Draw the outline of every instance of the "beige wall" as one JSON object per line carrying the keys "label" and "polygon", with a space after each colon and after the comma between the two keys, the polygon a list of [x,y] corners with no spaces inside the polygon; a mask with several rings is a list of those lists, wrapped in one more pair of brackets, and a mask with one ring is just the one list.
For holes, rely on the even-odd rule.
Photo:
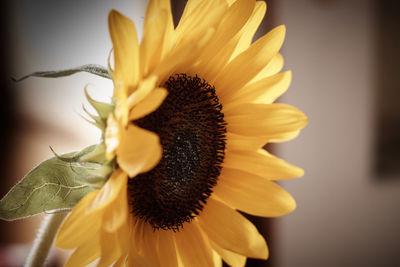
{"label": "beige wall", "polygon": [[291,214],[277,220],[277,266],[399,266],[400,260],[398,253],[400,246],[400,217],[399,213],[400,193],[400,178],[381,181],[372,174],[374,130],[374,96],[376,88],[375,59],[375,43],[376,9],[371,1],[342,0],[330,1],[307,0],[303,1],[277,0],[278,22],[287,25],[287,36],[283,52],[286,60],[286,68],[293,71],[293,83],[287,94],[280,100],[301,108],[310,117],[310,123],[297,140],[276,146],[280,155],[292,162],[305,168],[306,174],[304,178],[285,182],[284,187],[295,196],[298,204],[297,210]]}

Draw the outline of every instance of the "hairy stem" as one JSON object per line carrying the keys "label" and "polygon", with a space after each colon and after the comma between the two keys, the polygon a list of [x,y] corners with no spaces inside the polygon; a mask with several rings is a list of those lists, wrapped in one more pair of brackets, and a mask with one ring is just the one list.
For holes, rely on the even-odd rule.
{"label": "hairy stem", "polygon": [[61,212],[47,215],[44,219],[40,228],[39,229],[37,236],[33,244],[33,246],[29,254],[26,262],[24,267],[30,267],[43,266],[46,260],[53,242],[54,238],[61,223],[68,213],[69,212]]}

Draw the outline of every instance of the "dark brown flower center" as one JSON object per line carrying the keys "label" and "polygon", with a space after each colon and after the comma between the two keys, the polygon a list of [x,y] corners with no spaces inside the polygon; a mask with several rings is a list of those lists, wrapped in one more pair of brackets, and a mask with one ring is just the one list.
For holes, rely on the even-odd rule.
{"label": "dark brown flower center", "polygon": [[200,212],[212,192],[212,188],[216,185],[224,157],[226,126],[220,104],[215,92],[215,88],[196,76],[192,77],[184,74],[170,76],[163,86],[168,90],[168,95],[164,102],[157,110],[145,117],[132,123],[158,134],[163,150],[162,158],[157,166],[149,172],[139,175],[129,180],[128,188],[131,210],[134,215],[148,222],[155,228],[179,230],[184,222],[188,222]]}

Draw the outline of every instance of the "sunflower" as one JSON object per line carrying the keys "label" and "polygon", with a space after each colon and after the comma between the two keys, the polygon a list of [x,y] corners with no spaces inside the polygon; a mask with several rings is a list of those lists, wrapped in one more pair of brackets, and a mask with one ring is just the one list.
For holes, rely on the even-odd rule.
{"label": "sunflower", "polygon": [[268,259],[268,249],[265,241],[253,224],[237,211],[257,216],[274,217],[289,213],[295,208],[295,200],[273,181],[302,176],[303,170],[269,154],[261,148],[267,143],[284,141],[295,137],[307,122],[306,116],[296,108],[286,105],[273,103],[288,87],[291,80],[291,72],[280,72],[284,62],[279,52],[284,39],[285,27],[279,26],[253,43],[252,39],[266,11],[264,1],[244,0],[189,0],[178,25],[174,28],[169,0],[151,0],[148,5],[144,23],[144,36],[139,43],[133,22],[113,9],[109,15],[109,28],[114,50],[114,68],[113,72],[115,109],[108,117],[104,135],[107,157],[116,161],[115,170],[101,188],[86,195],[74,208],[61,227],[56,240],[57,247],[75,249],[66,266],[83,266],[97,259],[100,266],[221,266],[222,259],[231,266],[244,266],[247,257]]}

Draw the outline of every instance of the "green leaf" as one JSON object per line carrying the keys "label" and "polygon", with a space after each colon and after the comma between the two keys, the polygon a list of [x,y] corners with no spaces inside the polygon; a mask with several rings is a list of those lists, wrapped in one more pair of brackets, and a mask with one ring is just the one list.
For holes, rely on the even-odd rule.
{"label": "green leaf", "polygon": [[94,163],[90,166],[86,163],[79,162],[80,157],[84,156],[94,150],[97,146],[91,146],[79,152],[70,153],[54,157],[41,163],[31,171],[0,200],[0,219],[9,221],[23,218],[47,211],[56,211],[68,209],[72,209],[79,200],[94,189],[87,183],[85,178],[99,179],[99,177],[94,177],[90,173],[92,169],[100,165]]}
{"label": "green leaf", "polygon": [[12,77],[12,81],[18,82],[30,77],[38,77],[55,78],[69,76],[79,72],[86,72],[103,77],[103,78],[112,79],[111,75],[108,71],[108,69],[102,66],[94,64],[88,64],[74,68],[64,70],[56,71],[46,71],[34,72],[18,79]]}

